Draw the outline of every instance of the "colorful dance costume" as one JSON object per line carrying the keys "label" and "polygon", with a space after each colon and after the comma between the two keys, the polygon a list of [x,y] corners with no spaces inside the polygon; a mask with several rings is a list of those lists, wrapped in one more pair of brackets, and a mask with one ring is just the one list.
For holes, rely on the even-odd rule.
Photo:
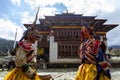
{"label": "colorful dance costume", "polygon": [[[19,41],[15,51],[15,55],[16,57],[15,61],[16,67],[5,76],[4,80],[41,80],[39,76],[37,75],[35,67],[36,63],[36,58],[33,46],[32,47],[32,43],[34,43],[36,39],[37,35],[39,35],[39,34],[40,33],[35,30],[33,31],[27,30],[25,33],[24,37]],[[39,33],[37,34],[34,33]],[[34,42],[33,40],[34,38]]]}
{"label": "colorful dance costume", "polygon": [[111,78],[109,67],[109,65],[105,57],[105,49],[106,47],[103,41],[97,40],[94,38],[94,35],[91,29],[89,28],[91,27],[88,27],[84,26],[83,28],[82,26],[81,33],[81,43],[79,48],[78,53],[81,63],[81,64],[76,75],[75,80],[110,80]]}

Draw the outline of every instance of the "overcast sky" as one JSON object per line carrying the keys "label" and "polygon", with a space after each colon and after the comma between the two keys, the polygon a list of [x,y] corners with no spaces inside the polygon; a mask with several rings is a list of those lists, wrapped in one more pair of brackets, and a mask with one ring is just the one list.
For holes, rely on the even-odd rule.
{"label": "overcast sky", "polygon": [[[108,21],[104,24],[120,24],[120,16],[119,18],[120,12],[120,0],[0,0],[0,38],[6,38],[4,39],[14,40],[15,36],[16,28],[17,30],[17,40],[19,40],[21,38],[22,34],[25,29],[26,28],[22,25],[24,24],[28,24],[33,22],[34,18],[35,15],[38,8],[39,6],[40,8],[40,12],[39,10],[38,18],[44,18],[44,16],[57,14],[63,12],[65,12],[67,8],[69,12],[75,12],[75,14],[82,14],[85,16],[97,16],[96,19],[108,19]],[[108,46],[116,45],[120,45],[120,33],[119,35],[120,30],[120,26],[117,27],[108,32],[107,31],[107,36],[108,42],[107,40]],[[37,23],[39,23],[38,20]]]}

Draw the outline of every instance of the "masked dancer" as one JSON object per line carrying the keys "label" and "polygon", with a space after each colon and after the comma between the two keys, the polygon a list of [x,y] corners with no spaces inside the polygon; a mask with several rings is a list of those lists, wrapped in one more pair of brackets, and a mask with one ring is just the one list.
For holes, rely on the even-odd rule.
{"label": "masked dancer", "polygon": [[93,33],[92,29],[86,24],[85,23],[80,32],[81,33],[80,36],[81,36],[80,39],[80,46],[78,52],[79,57],[81,62],[81,64],[78,70],[76,75],[75,80],[110,80],[111,78],[109,66],[109,64],[106,59],[105,57],[106,47],[105,43],[103,41],[96,39],[94,34]]}

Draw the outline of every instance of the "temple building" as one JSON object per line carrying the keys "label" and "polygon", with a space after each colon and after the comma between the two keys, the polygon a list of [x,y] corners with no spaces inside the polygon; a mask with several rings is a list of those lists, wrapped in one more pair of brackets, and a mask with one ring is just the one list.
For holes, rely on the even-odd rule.
{"label": "temple building", "polygon": [[[38,55],[44,55],[46,60],[46,62],[53,63],[78,63],[80,62],[78,56],[78,50],[80,43],[80,32],[82,25],[83,22],[87,23],[93,30],[97,38],[101,40],[107,41],[106,34],[106,33],[119,25],[115,24],[103,24],[108,20],[106,19],[96,19],[97,16],[85,16],[81,14],[67,13],[63,13],[61,14],[55,14],[55,16],[45,16],[45,18],[43,19],[39,19],[40,22],[41,23],[36,25],[38,30],[40,31],[41,35],[41,39],[39,39],[38,43],[38,47],[37,52],[38,50]],[[26,28],[31,27],[32,24],[24,24],[24,25]]]}

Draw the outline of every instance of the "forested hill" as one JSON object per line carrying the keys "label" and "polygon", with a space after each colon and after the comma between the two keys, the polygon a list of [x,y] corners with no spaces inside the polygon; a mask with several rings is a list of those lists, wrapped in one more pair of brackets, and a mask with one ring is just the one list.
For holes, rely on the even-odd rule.
{"label": "forested hill", "polygon": [[115,46],[111,46],[107,47],[110,49],[115,48],[120,48],[120,45],[113,45]]}
{"label": "forested hill", "polygon": [[1,51],[5,53],[9,50],[8,49],[11,51],[13,47],[14,41],[10,40],[8,40],[0,38],[0,51]]}

